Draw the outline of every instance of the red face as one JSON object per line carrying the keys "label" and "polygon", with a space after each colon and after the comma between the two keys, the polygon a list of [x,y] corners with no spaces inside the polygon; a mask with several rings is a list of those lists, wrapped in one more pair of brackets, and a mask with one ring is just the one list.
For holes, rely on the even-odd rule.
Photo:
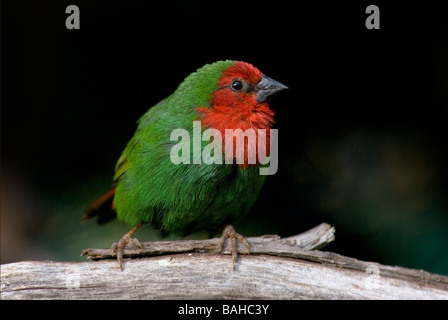
{"label": "red face", "polygon": [[[265,98],[270,94],[265,94],[270,90],[273,92],[287,88],[276,81],[264,76],[259,70],[250,64],[245,62],[237,61],[225,70],[218,82],[218,88],[214,93],[212,98],[210,107],[197,107],[196,110],[200,115],[201,124],[206,128],[210,127],[219,130],[224,140],[225,132],[225,129],[241,129],[243,132],[248,129],[254,129],[258,139],[259,129],[266,129],[266,150],[269,150],[270,142],[269,130],[272,126],[274,122],[274,113],[270,108]],[[245,167],[247,164],[247,155],[251,148],[256,148],[256,145],[245,144]],[[236,158],[236,146],[234,142],[234,155]],[[225,149],[224,141],[223,140],[223,148]]]}
{"label": "red face", "polygon": [[[256,95],[255,88],[262,78],[262,73],[255,67],[247,63],[238,61],[223,72],[223,76],[219,79],[218,84],[219,88],[215,93],[215,95],[212,101],[212,105],[226,105],[236,107],[244,107],[248,108],[247,104],[251,104],[253,108],[256,104]],[[243,102],[244,106],[240,106]]]}
{"label": "red face", "polygon": [[241,128],[243,131],[249,128],[258,129],[269,129],[274,122],[273,117],[274,113],[266,102],[257,102],[257,96],[256,87],[262,79],[262,73],[256,68],[249,63],[237,61],[223,72],[222,76],[218,81],[218,88],[215,92],[211,100],[211,107],[207,108],[203,107],[199,107],[196,109],[201,116],[202,124],[222,131],[226,129],[234,129]]}

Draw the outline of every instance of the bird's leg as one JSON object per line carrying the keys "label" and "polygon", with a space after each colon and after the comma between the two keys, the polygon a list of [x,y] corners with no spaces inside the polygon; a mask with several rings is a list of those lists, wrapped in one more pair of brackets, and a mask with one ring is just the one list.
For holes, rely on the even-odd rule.
{"label": "bird's leg", "polygon": [[225,240],[230,239],[231,243],[231,249],[233,265],[233,269],[235,269],[235,265],[237,260],[237,240],[238,240],[243,243],[246,247],[248,251],[248,254],[250,254],[250,248],[249,244],[245,238],[240,234],[236,232],[232,225],[227,225],[224,229],[219,244],[218,252],[221,252]]}
{"label": "bird's leg", "polygon": [[132,238],[133,236],[143,224],[141,223],[140,223],[135,226],[127,233],[116,243],[113,243],[111,248],[113,257],[116,253],[117,259],[120,265],[120,268],[123,272],[123,267],[122,263],[123,257],[123,251],[126,245],[131,244],[137,245],[142,250],[144,249],[143,248],[141,244],[138,240],[137,238]]}

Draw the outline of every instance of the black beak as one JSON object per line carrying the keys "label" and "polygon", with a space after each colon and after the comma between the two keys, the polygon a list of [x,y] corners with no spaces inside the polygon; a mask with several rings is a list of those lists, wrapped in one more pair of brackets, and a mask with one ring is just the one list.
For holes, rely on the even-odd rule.
{"label": "black beak", "polygon": [[257,94],[256,102],[258,103],[266,101],[266,100],[274,94],[282,90],[287,89],[288,89],[288,87],[277,81],[264,75],[262,75],[262,80],[256,85],[255,90]]}

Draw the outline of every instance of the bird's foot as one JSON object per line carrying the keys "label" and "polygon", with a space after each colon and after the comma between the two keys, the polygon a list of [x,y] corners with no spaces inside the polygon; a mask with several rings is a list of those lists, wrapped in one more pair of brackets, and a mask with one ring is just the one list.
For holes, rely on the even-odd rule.
{"label": "bird's foot", "polygon": [[137,238],[132,238],[133,234],[141,227],[139,226],[135,226],[137,227],[134,227],[127,233],[117,242],[112,244],[111,249],[112,252],[112,256],[116,255],[120,266],[120,268],[123,272],[123,252],[124,248],[128,245],[133,245],[138,246],[143,251],[143,247]]}
{"label": "bird's foot", "polygon": [[224,242],[228,239],[230,239],[231,243],[231,249],[233,266],[233,270],[235,270],[235,267],[237,259],[238,252],[237,251],[237,242],[238,240],[244,244],[248,251],[248,254],[250,254],[250,248],[249,244],[245,238],[240,234],[236,232],[232,225],[228,225],[224,228],[222,236],[219,243],[218,252],[221,252]]}

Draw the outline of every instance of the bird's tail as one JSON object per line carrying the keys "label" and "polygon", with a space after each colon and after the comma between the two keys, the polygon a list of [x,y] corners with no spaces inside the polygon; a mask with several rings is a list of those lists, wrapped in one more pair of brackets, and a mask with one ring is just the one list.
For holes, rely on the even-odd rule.
{"label": "bird's tail", "polygon": [[116,217],[116,213],[113,207],[113,203],[116,186],[115,184],[111,189],[90,204],[86,210],[84,215],[82,219],[82,223],[96,216],[98,216],[97,220],[98,224],[102,224],[108,222]]}

